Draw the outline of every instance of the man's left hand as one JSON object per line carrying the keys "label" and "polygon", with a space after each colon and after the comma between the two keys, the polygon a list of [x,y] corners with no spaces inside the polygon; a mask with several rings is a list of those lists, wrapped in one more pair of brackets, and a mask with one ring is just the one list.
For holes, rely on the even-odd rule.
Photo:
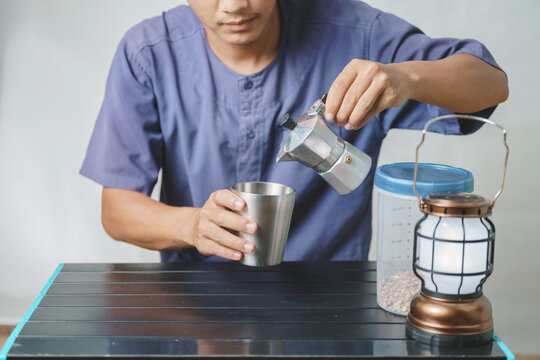
{"label": "man's left hand", "polygon": [[336,126],[345,126],[347,130],[359,129],[378,113],[388,108],[401,106],[409,99],[413,85],[409,75],[397,64],[384,64],[367,60],[353,59],[340,73],[332,85],[328,93],[325,116],[328,121],[333,121]]}

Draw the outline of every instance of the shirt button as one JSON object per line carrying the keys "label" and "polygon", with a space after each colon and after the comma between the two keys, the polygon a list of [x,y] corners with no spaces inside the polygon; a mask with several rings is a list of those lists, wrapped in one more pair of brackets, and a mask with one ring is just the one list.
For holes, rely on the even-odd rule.
{"label": "shirt button", "polygon": [[255,138],[255,131],[251,130],[249,130],[247,134],[248,138],[251,139]]}
{"label": "shirt button", "polygon": [[248,80],[247,78],[244,84],[244,88],[247,90],[251,89],[253,86],[253,82],[252,80],[248,78]]}

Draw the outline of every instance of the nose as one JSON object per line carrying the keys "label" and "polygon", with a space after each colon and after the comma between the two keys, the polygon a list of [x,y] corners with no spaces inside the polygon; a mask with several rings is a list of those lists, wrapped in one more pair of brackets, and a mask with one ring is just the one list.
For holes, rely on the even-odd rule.
{"label": "nose", "polygon": [[220,10],[224,12],[231,13],[237,13],[249,7],[249,0],[220,0]]}

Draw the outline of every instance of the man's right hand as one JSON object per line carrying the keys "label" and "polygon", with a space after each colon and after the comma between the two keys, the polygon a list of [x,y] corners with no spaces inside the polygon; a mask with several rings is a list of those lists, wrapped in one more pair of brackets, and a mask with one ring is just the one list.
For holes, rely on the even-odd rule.
{"label": "man's right hand", "polygon": [[254,245],[230,232],[234,231],[248,233],[254,233],[258,226],[252,221],[246,219],[234,212],[241,210],[245,207],[245,202],[229,190],[220,190],[210,195],[208,200],[202,208],[172,206],[156,201],[144,194],[135,191],[103,187],[102,200],[102,220],[104,228],[110,236],[115,239],[153,250],[175,250],[191,247],[195,247],[204,255],[214,255],[233,260],[240,260],[244,253],[250,253],[254,251]]}
{"label": "man's right hand", "polygon": [[228,230],[247,233],[254,233],[257,229],[257,224],[254,222],[245,218],[234,212],[242,210],[246,205],[244,201],[232,192],[228,190],[219,190],[211,194],[202,208],[200,208],[195,218],[192,234],[192,241],[194,246],[204,255],[213,255],[232,260],[238,260],[242,259],[244,253],[250,253],[254,251],[254,244],[239,237]]}

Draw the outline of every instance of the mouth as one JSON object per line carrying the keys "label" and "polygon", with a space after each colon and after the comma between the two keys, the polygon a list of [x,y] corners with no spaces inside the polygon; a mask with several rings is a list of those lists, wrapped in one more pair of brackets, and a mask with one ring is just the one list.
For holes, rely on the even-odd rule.
{"label": "mouth", "polygon": [[225,26],[230,30],[234,32],[239,32],[248,30],[250,26],[253,22],[258,16],[256,15],[249,18],[237,20],[232,20],[221,22],[220,21],[220,25],[224,25]]}

